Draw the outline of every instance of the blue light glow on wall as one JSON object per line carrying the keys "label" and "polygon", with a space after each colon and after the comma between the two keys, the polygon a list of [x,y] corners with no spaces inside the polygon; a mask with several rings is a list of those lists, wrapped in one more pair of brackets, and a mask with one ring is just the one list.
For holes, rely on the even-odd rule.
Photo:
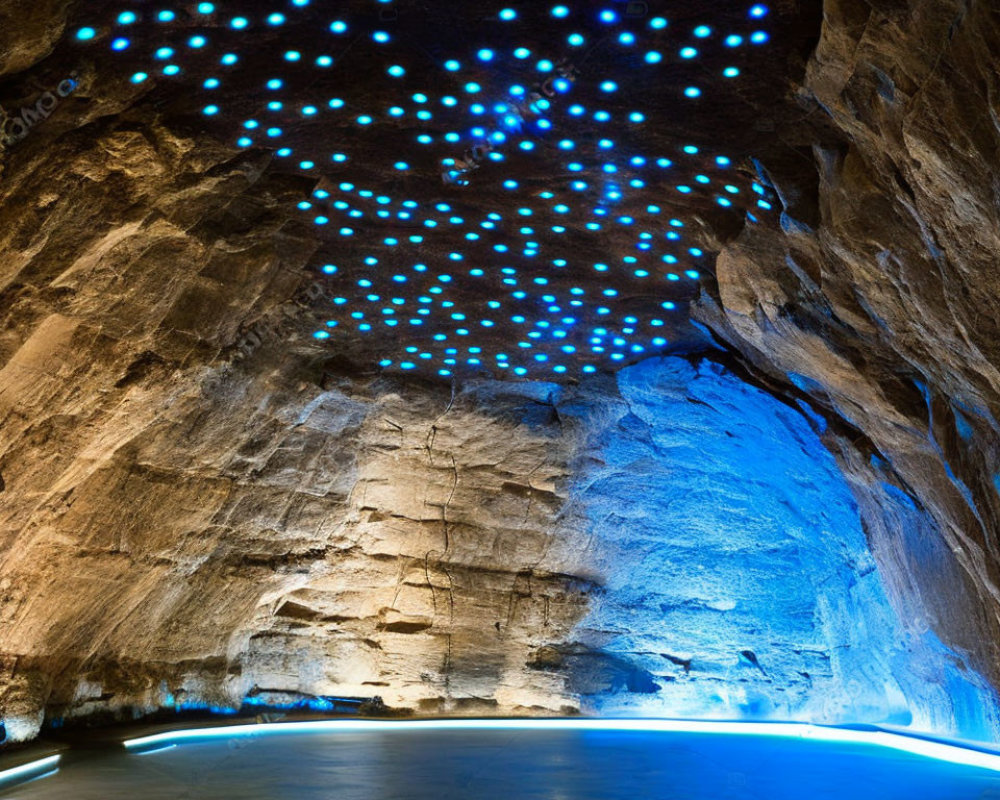
{"label": "blue light glow on wall", "polygon": [[[507,6],[484,18],[476,36],[433,55],[402,26],[391,26],[366,12],[375,0],[352,0],[331,12],[317,4],[275,2],[251,14],[236,4],[164,2],[153,11],[136,3],[112,10],[106,19],[84,19],[72,34],[76,42],[128,60],[130,80],[144,92],[172,79],[192,91],[193,109],[211,129],[241,148],[267,148],[283,166],[314,178],[317,189],[297,207],[340,262],[335,274],[316,269],[329,288],[325,295],[347,299],[322,311],[314,338],[334,346],[363,341],[383,368],[415,370],[434,375],[485,374],[550,378],[613,370],[673,344],[658,314],[682,312],[701,275],[710,271],[712,254],[699,249],[696,225],[680,231],[660,215],[664,203],[680,216],[690,207],[740,215],[770,210],[776,199],[768,189],[756,196],[731,166],[746,154],[718,152],[708,143],[664,153],[648,152],[648,134],[667,117],[720,102],[717,84],[700,82],[708,62],[729,82],[740,81],[756,51],[769,40],[767,6],[736,1],[692,24],[674,25],[667,16],[633,18],[619,10],[556,5]],[[375,93],[350,79],[359,65],[377,66],[383,82]],[[257,75],[266,63],[265,92],[246,84],[248,75]],[[446,264],[463,265],[448,285],[437,281]],[[397,274],[407,278],[400,302],[389,301]],[[588,48],[603,47],[601,68],[588,67]],[[502,210],[512,198],[529,213],[503,216]],[[441,212],[434,202],[454,197],[457,213]],[[574,278],[588,275],[584,294],[570,293]],[[663,86],[653,104],[644,86]],[[688,79],[657,83],[681,69]],[[414,361],[406,356],[411,345],[423,355]],[[398,142],[375,151],[371,141]]]}
{"label": "blue light glow on wall", "polygon": [[[571,535],[588,537],[587,562],[602,564],[602,593],[571,639],[617,659],[617,674],[634,674],[633,689],[611,682],[585,699],[591,710],[603,713],[889,724],[983,740],[996,730],[997,696],[961,653],[948,651],[925,625],[897,615],[871,553],[854,496],[835,460],[803,415],[715,364],[667,357],[635,364],[617,373],[620,409],[574,397],[571,407],[559,409],[560,418],[573,417],[575,431],[587,431],[562,518]],[[910,498],[889,497],[889,506],[904,519],[912,511]]]}

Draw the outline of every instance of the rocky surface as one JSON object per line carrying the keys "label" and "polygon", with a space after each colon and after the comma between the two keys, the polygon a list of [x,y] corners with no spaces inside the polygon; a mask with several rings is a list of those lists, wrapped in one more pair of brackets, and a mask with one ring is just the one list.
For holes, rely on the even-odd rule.
{"label": "rocky surface", "polygon": [[[130,431],[122,415],[149,389],[120,389],[105,420],[49,432],[65,462],[10,475],[9,490],[33,499],[4,562],[5,716],[10,735],[29,735],[42,720],[116,709],[126,714],[163,707],[237,708],[244,699],[378,695],[392,707],[427,713],[562,713],[576,711],[910,722],[924,729],[989,729],[989,690],[932,641],[898,624],[866,547],[850,491],[803,415],[706,362],[696,368],[679,359],[646,362],[621,372],[617,380],[579,390],[543,384],[477,384],[453,395],[442,387],[349,381],[295,373],[288,359],[264,352],[242,364],[176,371],[144,400],[151,414]],[[27,425],[11,448],[24,453],[38,432]],[[70,354],[49,351],[48,361],[69,368]]]}
{"label": "rocky surface", "polygon": [[[29,738],[48,720],[112,711],[124,717],[162,707],[235,707],[248,697],[380,696],[390,705],[426,713],[652,713],[907,722],[926,730],[995,738],[998,706],[985,681],[1000,684],[996,599],[998,482],[995,163],[996,13],[985,3],[826,1],[822,38],[793,99],[803,116],[759,155],[759,166],[785,207],[778,224],[747,224],[734,240],[720,230],[716,285],[708,286],[694,315],[726,350],[730,371],[697,359],[652,360],[579,386],[475,381],[456,387],[378,376],[311,341],[315,235],[289,219],[286,208],[304,187],[270,168],[266,152],[235,152],[163,120],[123,82],[98,87],[88,71],[57,113],[4,156],[0,208],[0,712],[9,739]],[[63,80],[68,64],[45,59],[57,37],[62,4],[24,3],[24,36],[0,35],[0,72],[8,76],[39,62],[38,89]]]}
{"label": "rocky surface", "polygon": [[996,682],[999,673],[997,516],[1000,508],[998,431],[1000,338],[995,307],[998,216],[995,192],[999,137],[995,120],[997,15],[989,3],[920,2],[907,4],[826,1],[824,31],[797,99],[811,116],[824,120],[810,148],[775,156],[764,168],[786,204],[780,228],[749,226],[717,259],[717,290],[705,297],[699,316],[760,375],[766,375],[782,393],[810,397],[836,425],[826,438],[855,489],[875,556],[910,617],[938,632],[949,644],[971,654],[975,664]]}

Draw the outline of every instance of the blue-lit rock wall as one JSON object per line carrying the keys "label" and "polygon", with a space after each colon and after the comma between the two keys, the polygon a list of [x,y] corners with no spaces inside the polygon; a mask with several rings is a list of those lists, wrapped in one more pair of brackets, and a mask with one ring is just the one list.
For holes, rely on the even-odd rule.
{"label": "blue-lit rock wall", "polygon": [[577,456],[562,525],[587,541],[587,554],[604,590],[573,634],[574,647],[562,647],[584,707],[597,712],[819,720],[826,722],[886,722],[989,738],[996,730],[996,698],[983,681],[940,644],[914,607],[893,608],[862,528],[858,505],[837,463],[821,442],[813,423],[801,412],[707,361],[695,366],[679,359],[650,360],[619,373],[620,400],[612,404],[577,401],[559,410],[588,431]]}

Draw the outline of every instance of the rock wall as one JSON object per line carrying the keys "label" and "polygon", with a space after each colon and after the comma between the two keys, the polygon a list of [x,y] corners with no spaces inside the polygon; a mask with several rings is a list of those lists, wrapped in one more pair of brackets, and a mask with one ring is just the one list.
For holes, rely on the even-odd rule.
{"label": "rock wall", "polygon": [[[786,208],[779,225],[751,224],[724,248],[697,317],[743,368],[738,377],[697,360],[650,361],[584,385],[470,383],[460,389],[377,377],[311,343],[309,260],[317,243],[284,210],[304,187],[269,170],[264,153],[241,154],[164,125],[151,108],[133,109],[127,83],[97,90],[84,74],[78,93],[5,158],[0,203],[0,711],[9,739],[30,738],[44,721],[109,711],[125,718],[161,707],[232,707],[247,699],[353,694],[426,713],[654,713],[907,722],[926,730],[995,738],[997,666],[997,322],[991,310],[996,239],[995,13],[985,3],[828,1],[822,39],[796,100],[805,114],[757,163]],[[31,36],[0,39],[4,75],[34,63],[51,49],[58,9],[32,3]]]}
{"label": "rock wall", "polygon": [[828,0],[821,38],[796,98],[813,126],[813,134],[790,133],[804,147],[779,146],[757,166],[783,200],[780,225],[750,225],[719,254],[716,288],[706,294],[696,315],[760,378],[784,395],[810,399],[832,423],[824,441],[836,454],[859,502],[870,545],[906,622],[935,632],[996,683],[1000,673],[997,603],[1000,435],[996,419],[1000,405],[1000,331],[994,298],[998,284],[997,127],[996,121],[998,20],[994,5],[936,0],[908,3]]}
{"label": "rock wall", "polygon": [[[442,386],[354,380],[313,373],[276,343],[242,362],[152,374],[109,396],[101,418],[38,434],[37,419],[8,444],[22,470],[10,471],[4,507],[10,533],[3,563],[3,708],[9,737],[33,736],[43,720],[110,712],[125,717],[163,707],[233,709],[246,700],[279,701],[298,697],[379,696],[391,706],[423,713],[627,713],[910,723],[922,729],[981,734],[991,731],[992,693],[958,658],[897,623],[868,552],[850,491],[805,416],[707,361],[695,368],[682,359],[652,360],[580,389],[544,384],[470,384],[454,395]],[[48,348],[44,363],[66,375],[97,358],[96,351]],[[17,402],[5,392],[5,431],[17,420]],[[30,338],[12,363],[22,370],[34,347]],[[45,406],[66,417],[66,400],[53,396]]]}

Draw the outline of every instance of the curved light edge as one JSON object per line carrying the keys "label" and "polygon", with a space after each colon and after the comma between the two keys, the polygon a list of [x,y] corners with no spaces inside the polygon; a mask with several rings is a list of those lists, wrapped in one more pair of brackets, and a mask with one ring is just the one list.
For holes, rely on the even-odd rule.
{"label": "curved light edge", "polygon": [[654,719],[444,719],[440,720],[333,720],[250,724],[163,732],[124,741],[124,746],[130,750],[160,744],[284,733],[383,732],[450,730],[599,731],[684,733],[756,736],[873,746],[900,751],[935,760],[1000,772],[1000,753],[977,750],[960,745],[879,730],[860,730],[799,723],[748,722]]}
{"label": "curved light edge", "polygon": [[59,754],[50,756],[15,767],[4,770],[0,770],[0,787],[11,781],[18,780],[30,777],[43,777],[41,774],[35,775],[44,770],[50,770],[47,774],[51,774],[61,758]]}

